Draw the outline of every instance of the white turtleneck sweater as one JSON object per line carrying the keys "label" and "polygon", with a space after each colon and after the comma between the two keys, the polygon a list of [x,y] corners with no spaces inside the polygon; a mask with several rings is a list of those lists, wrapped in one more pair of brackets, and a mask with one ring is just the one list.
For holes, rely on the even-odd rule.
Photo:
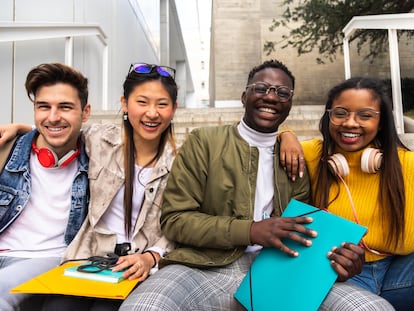
{"label": "white turtleneck sweater", "polygon": [[[238,126],[239,135],[252,147],[258,148],[259,152],[258,172],[256,186],[254,210],[254,221],[259,221],[270,216],[273,212],[274,182],[273,176],[274,168],[274,147],[277,137],[277,132],[267,133],[259,132],[249,127],[242,119]],[[253,246],[249,246],[246,251],[256,251],[262,247],[255,245]]]}

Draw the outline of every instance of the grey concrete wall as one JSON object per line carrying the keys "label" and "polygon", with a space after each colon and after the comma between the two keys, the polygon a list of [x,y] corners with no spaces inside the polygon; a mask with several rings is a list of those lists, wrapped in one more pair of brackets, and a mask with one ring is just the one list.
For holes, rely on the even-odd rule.
{"label": "grey concrete wall", "polygon": [[[108,101],[107,106],[113,111],[120,107],[120,97],[122,93],[122,84],[127,74],[131,63],[135,62],[160,63],[160,1],[104,0],[1,0],[0,22],[74,23],[99,25],[107,36],[109,63]],[[32,105],[25,93],[24,84],[26,76],[30,69],[41,63],[50,62],[65,62],[65,38],[58,39],[20,41],[13,43],[0,43],[0,93],[2,97],[0,119],[0,124],[15,122],[33,123]],[[82,72],[89,80],[89,101],[92,106],[92,110],[99,110],[103,108],[102,97],[102,80],[103,70],[102,66],[103,46],[99,39],[92,36],[74,38],[74,45],[73,66]],[[181,31],[173,28],[170,33],[170,40],[164,46],[165,50],[170,53],[169,57],[170,63],[165,65],[175,66],[177,62],[184,63],[179,69],[183,71],[188,70],[188,66]],[[183,87],[179,92],[180,104],[185,105],[186,95],[180,92],[192,91],[191,87]],[[183,75],[184,79],[179,85],[193,85],[186,79],[191,79],[191,75]],[[168,19],[175,22],[170,24],[170,28],[179,27],[178,17]],[[169,14],[177,14],[173,0],[167,0],[171,2]]]}
{"label": "grey concrete wall", "polygon": [[[214,57],[211,64],[211,82],[216,92],[210,96],[222,105],[224,100],[232,104],[240,98],[240,90],[245,86],[248,73],[250,69],[268,59],[277,59],[283,61],[296,77],[295,102],[301,105],[319,105],[324,103],[328,90],[334,85],[345,79],[344,61],[342,53],[338,53],[334,62],[327,61],[323,64],[317,64],[316,59],[319,55],[317,50],[299,56],[296,50],[292,48],[281,49],[282,44],[276,46],[276,51],[267,56],[263,50],[265,41],[282,41],[282,34],[288,34],[289,28],[278,27],[274,32],[268,31],[273,19],[279,20],[284,10],[283,4],[284,0],[242,0],[238,1],[228,0],[214,0],[212,15],[212,42]],[[390,78],[390,64],[388,51],[376,57],[373,63],[357,53],[356,44],[352,43],[350,47],[352,76],[363,75],[370,75],[382,78]],[[401,37],[399,46],[401,77],[414,77],[414,41]],[[295,27],[295,23],[289,26]]]}

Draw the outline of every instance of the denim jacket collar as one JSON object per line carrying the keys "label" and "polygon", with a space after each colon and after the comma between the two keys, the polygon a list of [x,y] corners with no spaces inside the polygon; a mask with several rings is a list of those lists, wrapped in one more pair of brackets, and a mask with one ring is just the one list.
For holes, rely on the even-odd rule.
{"label": "denim jacket collar", "polygon": [[[5,167],[8,171],[15,172],[29,170],[29,162],[25,160],[30,157],[30,155],[32,142],[35,136],[38,132],[37,130],[33,130],[16,140],[15,146],[10,157],[10,159]],[[78,158],[79,164],[79,171],[83,172],[87,172],[88,168],[88,158],[85,152],[85,147],[83,143],[80,143],[81,152]]]}

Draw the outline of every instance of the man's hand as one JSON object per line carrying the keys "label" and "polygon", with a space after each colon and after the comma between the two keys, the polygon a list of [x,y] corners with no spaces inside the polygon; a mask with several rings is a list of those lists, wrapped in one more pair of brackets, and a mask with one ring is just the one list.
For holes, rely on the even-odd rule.
{"label": "man's hand", "polygon": [[328,253],[328,257],[331,261],[331,265],[338,274],[338,281],[345,281],[361,272],[365,260],[363,255],[365,254],[364,249],[352,243],[344,243],[338,248],[334,247],[331,252]]}
{"label": "man's hand", "polygon": [[314,220],[309,217],[297,217],[291,218],[271,217],[271,218],[256,222],[251,225],[250,232],[250,237],[252,244],[257,244],[266,247],[272,247],[278,249],[287,254],[294,257],[299,256],[298,252],[287,247],[282,241],[283,237],[297,242],[306,246],[312,246],[312,241],[298,234],[298,232],[310,237],[316,237],[317,233],[316,231],[309,229],[302,225],[310,223]]}

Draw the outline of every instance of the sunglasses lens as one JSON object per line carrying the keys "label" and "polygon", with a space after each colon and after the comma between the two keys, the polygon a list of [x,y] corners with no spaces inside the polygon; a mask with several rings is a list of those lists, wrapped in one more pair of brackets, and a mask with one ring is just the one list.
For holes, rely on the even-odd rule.
{"label": "sunglasses lens", "polygon": [[152,66],[145,64],[137,64],[133,66],[135,73],[142,73],[147,74],[145,73],[150,73],[152,69]]}
{"label": "sunglasses lens", "polygon": [[169,76],[169,73],[160,67],[157,67],[157,72],[161,75],[167,77]]}
{"label": "sunglasses lens", "polygon": [[162,67],[157,66],[156,69],[157,67],[157,71],[161,76],[168,77],[172,77],[172,75],[169,71]]}
{"label": "sunglasses lens", "polygon": [[139,64],[132,64],[130,68],[130,73],[132,70],[136,73],[141,74],[146,74],[150,73],[155,69],[156,69],[158,74],[165,77],[172,77],[174,80],[175,74],[175,70],[172,68],[164,66],[160,66],[142,63],[137,63]]}

